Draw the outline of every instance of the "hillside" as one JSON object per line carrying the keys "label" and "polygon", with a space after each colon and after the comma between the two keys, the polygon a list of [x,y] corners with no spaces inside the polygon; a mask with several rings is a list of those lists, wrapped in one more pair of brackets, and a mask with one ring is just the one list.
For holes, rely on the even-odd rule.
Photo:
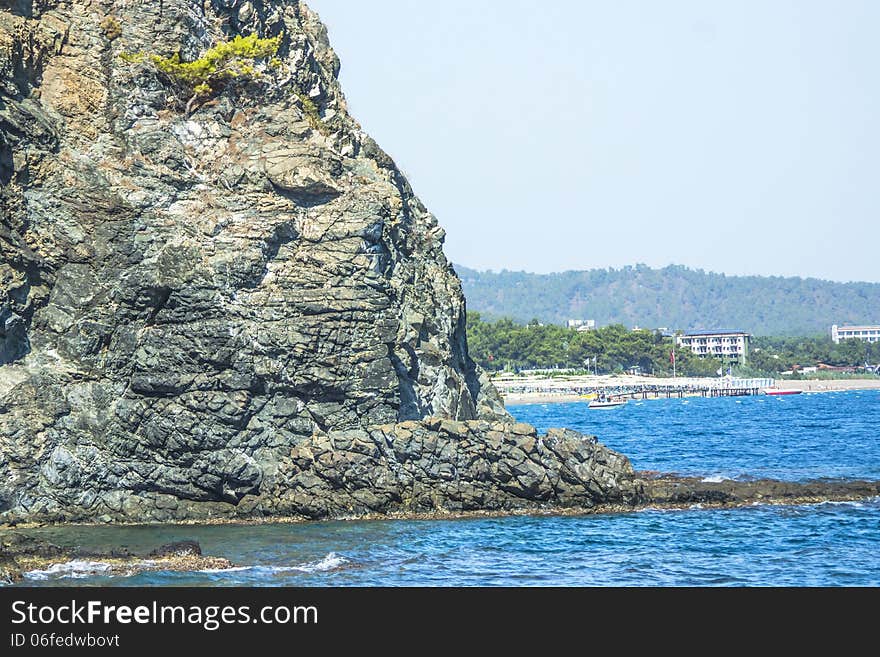
{"label": "hillside", "polygon": [[524,322],[536,318],[543,322],[563,323],[570,318],[596,319],[598,326],[619,323],[629,326],[678,329],[738,328],[760,335],[812,335],[829,332],[832,323],[880,323],[880,283],[842,283],[813,279],[748,276],[732,276],[675,266],[655,269],[642,265],[621,268],[542,274],[509,271],[483,272],[456,265],[470,310],[480,312],[485,317],[508,317]]}

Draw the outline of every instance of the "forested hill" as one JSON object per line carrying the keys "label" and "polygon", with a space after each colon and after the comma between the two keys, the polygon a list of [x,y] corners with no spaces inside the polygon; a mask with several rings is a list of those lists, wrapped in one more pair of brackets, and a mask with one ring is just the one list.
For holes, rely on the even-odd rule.
{"label": "forested hill", "polygon": [[601,269],[545,274],[504,271],[498,273],[476,271],[460,265],[454,265],[463,283],[469,310],[481,312],[484,317],[508,317],[525,322],[535,318],[548,323],[563,323],[568,319],[595,319],[598,325],[619,324],[649,328],[692,329],[737,328],[759,335],[812,335],[829,332],[831,324],[880,323],[880,283],[841,283],[812,279],[750,276],[729,276],[676,266],[655,269],[642,265],[613,269]]}

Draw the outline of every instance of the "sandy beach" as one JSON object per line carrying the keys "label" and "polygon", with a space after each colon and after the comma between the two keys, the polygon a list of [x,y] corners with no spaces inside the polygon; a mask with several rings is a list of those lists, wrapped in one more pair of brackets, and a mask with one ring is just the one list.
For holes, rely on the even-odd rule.
{"label": "sandy beach", "polygon": [[[493,380],[507,405],[556,402],[568,402],[584,400],[577,388],[616,388],[634,386],[694,386],[717,387],[720,383],[719,378],[706,378],[684,377],[670,378],[631,376],[592,376],[578,376],[540,377],[536,376],[524,377],[499,377]],[[828,392],[854,390],[880,390],[880,378],[872,379],[812,380],[775,380],[776,387],[801,390],[805,392]]]}

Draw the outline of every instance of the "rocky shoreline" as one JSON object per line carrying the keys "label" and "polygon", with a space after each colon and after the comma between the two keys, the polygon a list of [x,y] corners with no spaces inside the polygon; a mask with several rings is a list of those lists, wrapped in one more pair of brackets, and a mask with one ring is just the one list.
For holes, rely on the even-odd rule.
{"label": "rocky shoreline", "polygon": [[792,482],[769,479],[709,481],[696,477],[683,477],[671,475],[647,477],[643,479],[645,497],[650,506],[676,507],[696,504],[733,507],[754,504],[805,504],[836,501],[851,501],[880,496],[880,481],[862,480],[816,480],[801,482]]}
{"label": "rocky shoreline", "polygon": [[108,576],[131,576],[141,572],[154,571],[190,571],[208,569],[222,570],[234,567],[233,563],[223,557],[203,556],[199,542],[188,540],[166,544],[144,554],[133,553],[124,548],[107,551],[94,551],[73,547],[60,546],[18,530],[8,530],[0,534],[0,584],[13,584],[21,581],[26,573],[40,572],[47,574],[60,574],[66,564],[70,568],[76,567],[79,574],[94,574]]}
{"label": "rocky shoreline", "polygon": [[[628,458],[601,445],[595,437],[564,429],[554,429],[541,436],[532,425],[507,421],[428,419],[315,433],[275,457],[270,476],[256,477],[244,495],[181,495],[147,489],[107,491],[102,495],[82,494],[95,483],[82,480],[78,462],[65,462],[54,478],[80,481],[73,491],[51,491],[52,506],[41,508],[20,503],[0,513],[0,522],[168,522],[276,517],[291,517],[315,520],[376,514],[487,510],[506,511],[547,506],[590,508],[603,503],[636,504],[641,493]],[[239,487],[251,474],[245,469],[236,475]]]}
{"label": "rocky shoreline", "polygon": [[45,511],[8,509],[0,514],[0,523],[22,527],[42,523],[123,524],[258,522],[392,518],[444,518],[486,514],[622,512],[649,507],[681,508],[694,505],[741,506],[757,503],[785,504],[858,499],[880,495],[880,482],[859,480],[788,482],[769,479],[715,481],[676,475],[634,471],[628,458],[598,443],[597,438],[566,429],[552,429],[542,435],[530,424],[502,421],[431,419],[315,433],[277,459],[271,481],[264,480],[256,491],[236,499],[190,499],[150,491],[118,493],[112,505],[95,496],[78,497],[61,507]]}
{"label": "rocky shoreline", "polygon": [[[801,482],[788,482],[769,479],[708,481],[695,477],[639,472],[633,480],[639,496],[626,502],[604,502],[586,506],[524,506],[519,508],[458,510],[438,509],[431,511],[399,511],[327,518],[337,520],[449,520],[517,516],[571,516],[616,513],[629,513],[647,510],[719,509],[761,505],[806,505],[827,502],[845,502],[880,497],[880,481],[852,480],[825,480]],[[25,573],[34,572],[56,575],[75,567],[79,575],[130,576],[147,571],[173,571],[224,570],[237,566],[225,557],[203,555],[197,541],[185,540],[163,545],[149,552],[134,553],[125,548],[97,551],[57,545],[30,534],[28,530],[41,526],[35,523],[0,527],[0,584],[14,584],[21,581]],[[236,525],[310,522],[305,516],[188,520],[179,524],[187,525]],[[65,525],[95,526],[95,523],[79,522]]]}

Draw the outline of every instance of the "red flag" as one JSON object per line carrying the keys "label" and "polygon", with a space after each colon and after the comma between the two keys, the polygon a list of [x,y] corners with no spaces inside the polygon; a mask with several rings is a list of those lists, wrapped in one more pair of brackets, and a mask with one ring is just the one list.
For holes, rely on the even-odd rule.
{"label": "red flag", "polygon": [[670,354],[670,363],[675,363],[675,354],[674,349]]}

